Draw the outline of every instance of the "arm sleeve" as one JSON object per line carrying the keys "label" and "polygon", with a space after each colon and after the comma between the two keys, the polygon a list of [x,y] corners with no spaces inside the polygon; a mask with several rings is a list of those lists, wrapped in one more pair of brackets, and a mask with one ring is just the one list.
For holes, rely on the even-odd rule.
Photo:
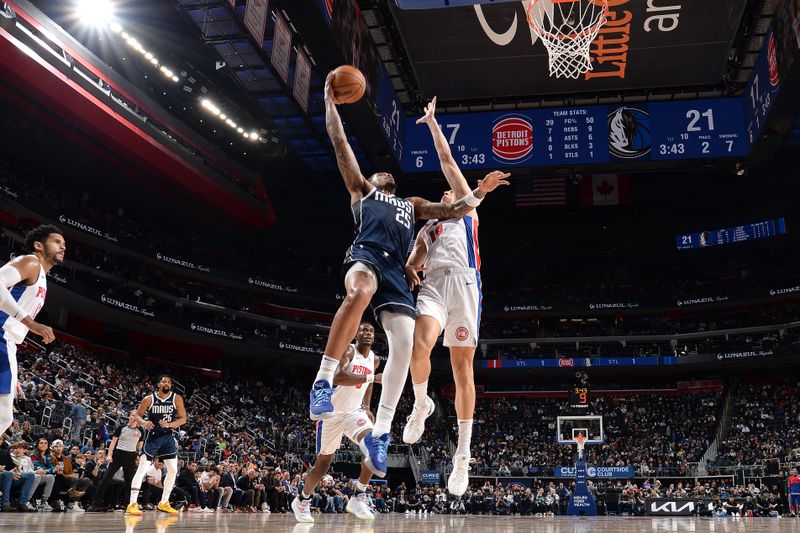
{"label": "arm sleeve", "polygon": [[117,426],[113,433],[112,437],[116,437],[119,438],[121,437],[121,433],[123,426],[119,425],[121,426]]}
{"label": "arm sleeve", "polygon": [[0,267],[0,310],[4,312],[11,317],[17,320],[21,320],[28,316],[20,307],[12,295],[8,288],[18,284],[22,279],[21,274],[17,268],[9,264]]}

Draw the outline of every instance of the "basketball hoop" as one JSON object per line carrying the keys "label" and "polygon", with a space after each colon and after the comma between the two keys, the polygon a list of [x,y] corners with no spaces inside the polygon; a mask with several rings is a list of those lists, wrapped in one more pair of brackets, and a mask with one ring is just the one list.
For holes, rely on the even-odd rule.
{"label": "basketball hoop", "polygon": [[577,434],[574,439],[577,446],[578,456],[581,460],[584,456],[584,448],[587,438],[584,434]]}
{"label": "basketball hoop", "polygon": [[590,57],[590,45],[607,20],[608,0],[528,0],[527,19],[532,29],[540,38],[549,52],[549,76],[572,78],[576,79],[582,74],[593,69]]}

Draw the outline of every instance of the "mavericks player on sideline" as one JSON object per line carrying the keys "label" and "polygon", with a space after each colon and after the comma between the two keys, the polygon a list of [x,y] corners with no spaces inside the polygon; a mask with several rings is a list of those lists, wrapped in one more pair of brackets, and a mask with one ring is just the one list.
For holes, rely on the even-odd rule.
{"label": "mavericks player on sideline", "polygon": [[63,235],[59,229],[50,225],[42,225],[29,232],[25,237],[25,245],[33,253],[17,257],[0,268],[0,320],[3,330],[3,340],[0,344],[0,435],[4,434],[13,422],[13,401],[15,394],[19,390],[16,352],[17,344],[23,343],[28,331],[40,336],[46,345],[55,339],[52,328],[33,321],[44,305],[47,291],[46,275],[52,267],[63,264],[66,247]]}
{"label": "mavericks player on sideline", "polygon": [[[430,355],[439,335],[444,331],[444,345],[450,349],[451,365],[456,388],[455,403],[458,425],[458,445],[453,458],[453,470],[448,480],[448,489],[451,494],[461,497],[467,489],[471,438],[475,400],[473,361],[478,339],[482,301],[477,211],[473,209],[463,216],[429,221],[418,233],[413,250],[407,262],[406,273],[410,289],[420,285],[417,301],[418,316],[416,320],[411,366],[412,383],[415,397],[414,406],[403,433],[403,441],[410,444],[417,442],[423,434],[425,419],[433,413],[435,404],[427,395],[428,380],[431,372]],[[462,196],[469,188],[451,153],[448,142],[435,118],[436,97],[425,107],[425,115],[416,122],[428,124],[438,154],[442,171],[451,189],[444,193],[441,203],[450,204],[456,196]],[[426,271],[425,279],[421,283],[417,273],[422,270]]]}
{"label": "mavericks player on sideline", "polygon": [[[158,391],[143,398],[136,414],[138,424],[149,431],[143,446],[143,454],[139,459],[139,464],[131,484],[130,501],[125,514],[134,515],[142,515],[137,502],[142,482],[155,456],[163,461],[167,472],[161,500],[156,508],[160,511],[172,514],[179,513],[169,504],[169,497],[174,486],[177,474],[177,444],[173,432],[188,420],[182,397],[172,390],[172,378],[162,374],[157,385]],[[143,418],[147,414],[147,421]]]}
{"label": "mavericks player on sideline", "polygon": [[479,181],[477,188],[450,204],[434,203],[418,197],[402,198],[395,196],[396,186],[394,177],[386,172],[379,172],[366,179],[362,174],[355,156],[348,142],[336,105],[328,74],[325,87],[326,127],[334,147],[338,166],[350,195],[351,208],[355,223],[355,237],[346,257],[343,271],[346,295],[333,320],[320,367],[310,394],[310,416],[312,420],[323,420],[336,414],[331,400],[333,376],[349,343],[355,336],[364,311],[371,301],[376,317],[386,333],[389,351],[382,384],[381,396],[374,429],[360,444],[368,466],[378,476],[385,476],[390,427],[407,375],[412,351],[415,307],[404,276],[405,259],[413,241],[415,219],[456,218],[469,212],[481,202],[485,195],[501,185],[508,185],[507,174],[495,170]]}
{"label": "mavericks player on sideline", "polygon": [[[346,436],[357,445],[372,430],[374,417],[370,411],[373,383],[381,383],[382,374],[374,374],[379,365],[379,360],[371,350],[374,340],[374,328],[369,322],[362,322],[359,327],[355,344],[349,346],[338,367],[333,379],[335,390],[331,399],[336,413],[334,417],[318,421],[316,447],[317,458],[313,468],[307,473],[302,492],[297,495],[291,505],[298,522],[313,523],[314,519],[310,512],[311,499],[315,487],[327,472],[341,443],[342,436]],[[356,487],[356,495],[349,499],[346,510],[360,519],[375,520],[369,506],[369,500],[366,491],[372,473],[363,461],[361,471]]]}

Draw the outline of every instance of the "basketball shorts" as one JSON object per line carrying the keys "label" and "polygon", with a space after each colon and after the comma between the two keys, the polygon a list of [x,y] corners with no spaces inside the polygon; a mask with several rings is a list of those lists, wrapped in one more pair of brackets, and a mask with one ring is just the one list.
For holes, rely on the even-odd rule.
{"label": "basketball shorts", "polygon": [[148,460],[152,461],[155,456],[162,460],[169,459],[177,457],[177,443],[172,433],[154,435],[151,431],[145,440],[143,450]]}
{"label": "basketball shorts", "polygon": [[428,273],[421,285],[417,300],[417,311],[419,315],[426,315],[435,318],[444,332],[444,345],[473,347],[477,346],[479,335],[482,297],[480,273],[473,269],[461,269],[441,268]]}
{"label": "basketball shorts", "polygon": [[792,493],[790,494],[789,495],[789,504],[792,506],[800,506],[800,493],[796,494]]}
{"label": "basketball shorts", "polygon": [[353,245],[349,249],[345,259],[342,275],[345,276],[354,263],[360,262],[371,268],[378,280],[378,288],[371,301],[371,305],[377,322],[380,323],[379,314],[384,311],[406,314],[414,319],[416,316],[413,298],[404,275],[404,265],[386,254],[384,251],[361,245]]}
{"label": "basketball shorts", "polygon": [[337,415],[329,419],[317,421],[316,426],[316,453],[319,455],[328,455],[332,454],[338,450],[341,444],[342,437],[345,436],[355,443],[357,443],[357,436],[365,430],[373,430],[373,425],[365,410],[355,410]]}
{"label": "basketball shorts", "polygon": [[0,341],[0,394],[16,394],[17,376],[18,370],[16,353],[17,351],[17,344],[5,334]]}

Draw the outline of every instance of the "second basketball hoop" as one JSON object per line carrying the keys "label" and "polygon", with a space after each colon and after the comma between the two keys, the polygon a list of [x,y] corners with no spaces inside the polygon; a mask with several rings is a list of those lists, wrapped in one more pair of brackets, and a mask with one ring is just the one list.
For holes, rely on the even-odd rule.
{"label": "second basketball hoop", "polygon": [[607,20],[608,0],[530,0],[527,9],[527,20],[535,34],[539,36],[548,51],[550,76],[570,78],[577,78],[593,68],[590,56],[590,46]]}

